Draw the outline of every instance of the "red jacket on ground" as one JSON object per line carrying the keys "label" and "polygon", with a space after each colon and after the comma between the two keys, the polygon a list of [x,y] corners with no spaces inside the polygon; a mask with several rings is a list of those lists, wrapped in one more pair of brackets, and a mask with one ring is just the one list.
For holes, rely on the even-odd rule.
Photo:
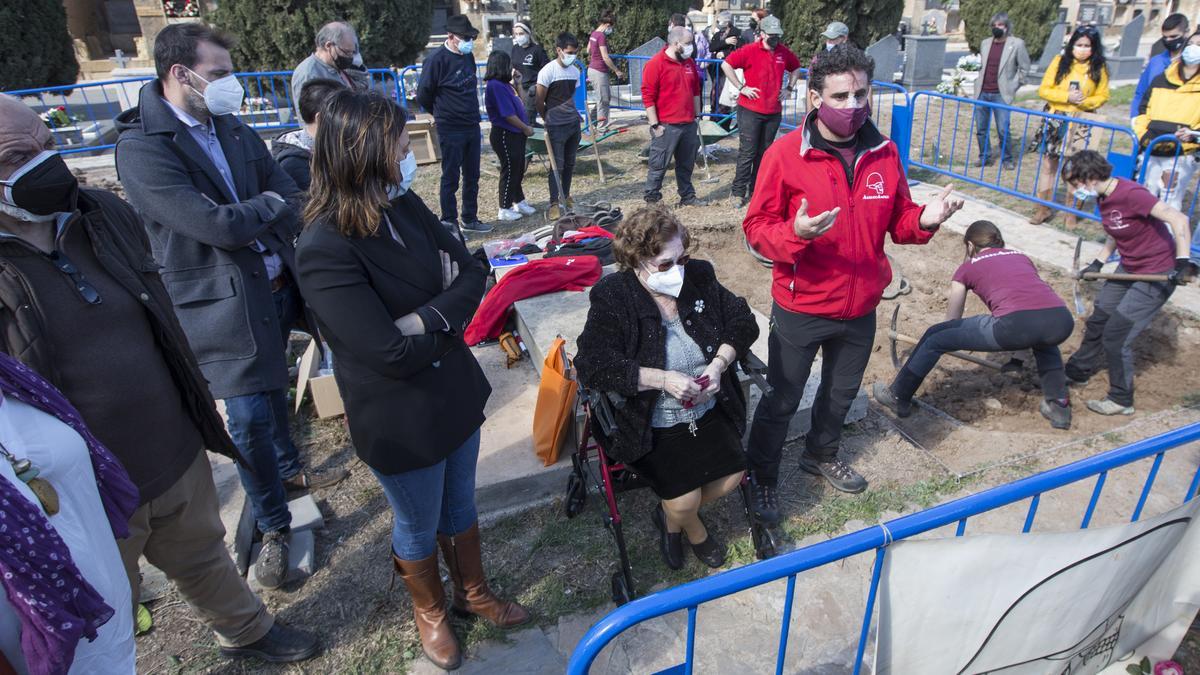
{"label": "red jacket on ground", "polygon": [[560,257],[532,260],[508,273],[487,293],[464,333],[466,345],[473,346],[485,340],[499,337],[502,333],[511,308],[516,301],[561,290],[580,291],[595,284],[601,278],[602,268],[598,257],[587,255],[570,257]]}
{"label": "red jacket on ground", "polygon": [[694,60],[675,61],[665,54],[667,47],[652,57],[643,68],[641,89],[644,108],[655,107],[659,121],[665,124],[684,124],[692,122],[696,117],[694,98],[701,95],[701,84]]}
{"label": "red jacket on ground", "polygon": [[[757,177],[756,186],[743,226],[749,246],[773,262],[772,298],[783,308],[793,312],[840,320],[855,319],[874,311],[893,275],[883,249],[885,233],[897,244],[925,244],[935,232],[921,230],[919,222],[923,207],[913,203],[895,144],[881,134],[869,120],[859,132],[853,183],[848,181],[844,163],[819,136],[815,139],[814,114],[810,113],[803,126],[774,142],[765,153]],[[840,206],[840,211],[832,228],[812,241],[795,236],[793,223],[802,198],[807,198],[810,217]]]}

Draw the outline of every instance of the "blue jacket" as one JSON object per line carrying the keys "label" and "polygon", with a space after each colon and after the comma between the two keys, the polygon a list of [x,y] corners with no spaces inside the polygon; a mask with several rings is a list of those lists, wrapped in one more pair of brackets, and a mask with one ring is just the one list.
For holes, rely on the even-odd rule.
{"label": "blue jacket", "polygon": [[478,81],[473,55],[454,54],[442,45],[426,58],[422,65],[417,94],[417,101],[421,108],[432,113],[439,129],[450,130],[465,130],[478,129],[481,119],[479,108]]}
{"label": "blue jacket", "polygon": [[1143,96],[1148,93],[1152,82],[1165,71],[1171,62],[1172,58],[1169,52],[1163,51],[1149,59],[1143,72],[1138,81],[1131,104],[1130,119],[1136,118],[1140,114],[1139,109]]}

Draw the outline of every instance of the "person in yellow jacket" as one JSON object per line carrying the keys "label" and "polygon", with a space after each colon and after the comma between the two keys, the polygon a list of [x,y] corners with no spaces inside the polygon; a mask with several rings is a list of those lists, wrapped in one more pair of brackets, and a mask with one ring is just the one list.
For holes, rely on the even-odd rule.
{"label": "person in yellow jacket", "polygon": [[[1096,110],[1106,102],[1110,95],[1103,45],[1098,30],[1092,25],[1083,25],[1075,30],[1061,54],[1055,57],[1047,69],[1039,89],[1039,95],[1046,103],[1044,111],[1070,117]],[[1039,151],[1042,157],[1036,191],[1038,197],[1047,202],[1052,201],[1055,184],[1055,174],[1066,147],[1067,155],[1086,148],[1090,135],[1087,128],[1054,119],[1044,119],[1039,134],[1040,138]],[[1039,206],[1030,222],[1034,224],[1044,223],[1053,217],[1054,210],[1043,204]],[[1075,224],[1074,214],[1066,214],[1067,225]]]}
{"label": "person in yellow jacket", "polygon": [[1156,197],[1178,210],[1182,210],[1183,197],[1197,169],[1196,153],[1200,146],[1200,103],[1200,32],[1192,34],[1183,50],[1180,60],[1169,65],[1167,69],[1153,80],[1139,103],[1139,115],[1131,122],[1142,151],[1158,136],[1172,135],[1178,142],[1156,144],[1147,162],[1146,173],[1146,186]]}

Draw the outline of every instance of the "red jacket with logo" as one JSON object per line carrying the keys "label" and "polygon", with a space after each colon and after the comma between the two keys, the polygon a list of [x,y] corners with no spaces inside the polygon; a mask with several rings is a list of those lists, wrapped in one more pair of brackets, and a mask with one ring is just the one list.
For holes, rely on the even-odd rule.
{"label": "red jacket with logo", "polygon": [[643,100],[643,104],[646,108],[655,107],[660,122],[666,124],[684,124],[692,122],[696,118],[694,98],[701,95],[701,84],[694,60],[690,58],[682,61],[676,61],[668,57],[665,48],[650,59],[643,68],[641,89]]}
{"label": "red jacket with logo", "polygon": [[[848,180],[843,161],[818,137],[813,147],[814,117],[811,113],[803,126],[773,143],[765,153],[757,177],[755,191],[743,224],[748,244],[773,262],[772,296],[778,305],[789,311],[839,320],[855,319],[874,311],[893,275],[884,252],[885,234],[898,244],[925,244],[935,232],[921,230],[919,222],[923,207],[913,203],[895,144],[881,134],[869,120],[860,131],[852,182]],[[813,240],[797,238],[793,225],[802,198],[807,198],[810,217],[839,206],[841,210],[832,228]]]}

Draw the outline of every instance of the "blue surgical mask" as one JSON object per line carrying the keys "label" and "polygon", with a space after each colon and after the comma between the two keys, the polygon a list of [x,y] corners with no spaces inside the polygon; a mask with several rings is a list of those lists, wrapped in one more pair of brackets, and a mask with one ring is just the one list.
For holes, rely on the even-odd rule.
{"label": "blue surgical mask", "polygon": [[1076,188],[1073,192],[1075,198],[1080,201],[1086,201],[1090,199],[1096,199],[1099,195],[1097,191],[1086,187],[1081,186]]}
{"label": "blue surgical mask", "polygon": [[564,67],[570,67],[575,63],[576,59],[576,54],[566,53],[565,52],[561,54],[561,61]]}
{"label": "blue surgical mask", "polygon": [[473,53],[474,45],[474,40],[460,40],[458,47],[459,52],[464,55],[468,55]]}
{"label": "blue surgical mask", "polygon": [[410,150],[409,152],[399,163],[401,175],[401,181],[399,185],[389,187],[388,192],[389,199],[394,199],[406,193],[411,187],[414,181],[417,170],[417,161],[414,153]]}

